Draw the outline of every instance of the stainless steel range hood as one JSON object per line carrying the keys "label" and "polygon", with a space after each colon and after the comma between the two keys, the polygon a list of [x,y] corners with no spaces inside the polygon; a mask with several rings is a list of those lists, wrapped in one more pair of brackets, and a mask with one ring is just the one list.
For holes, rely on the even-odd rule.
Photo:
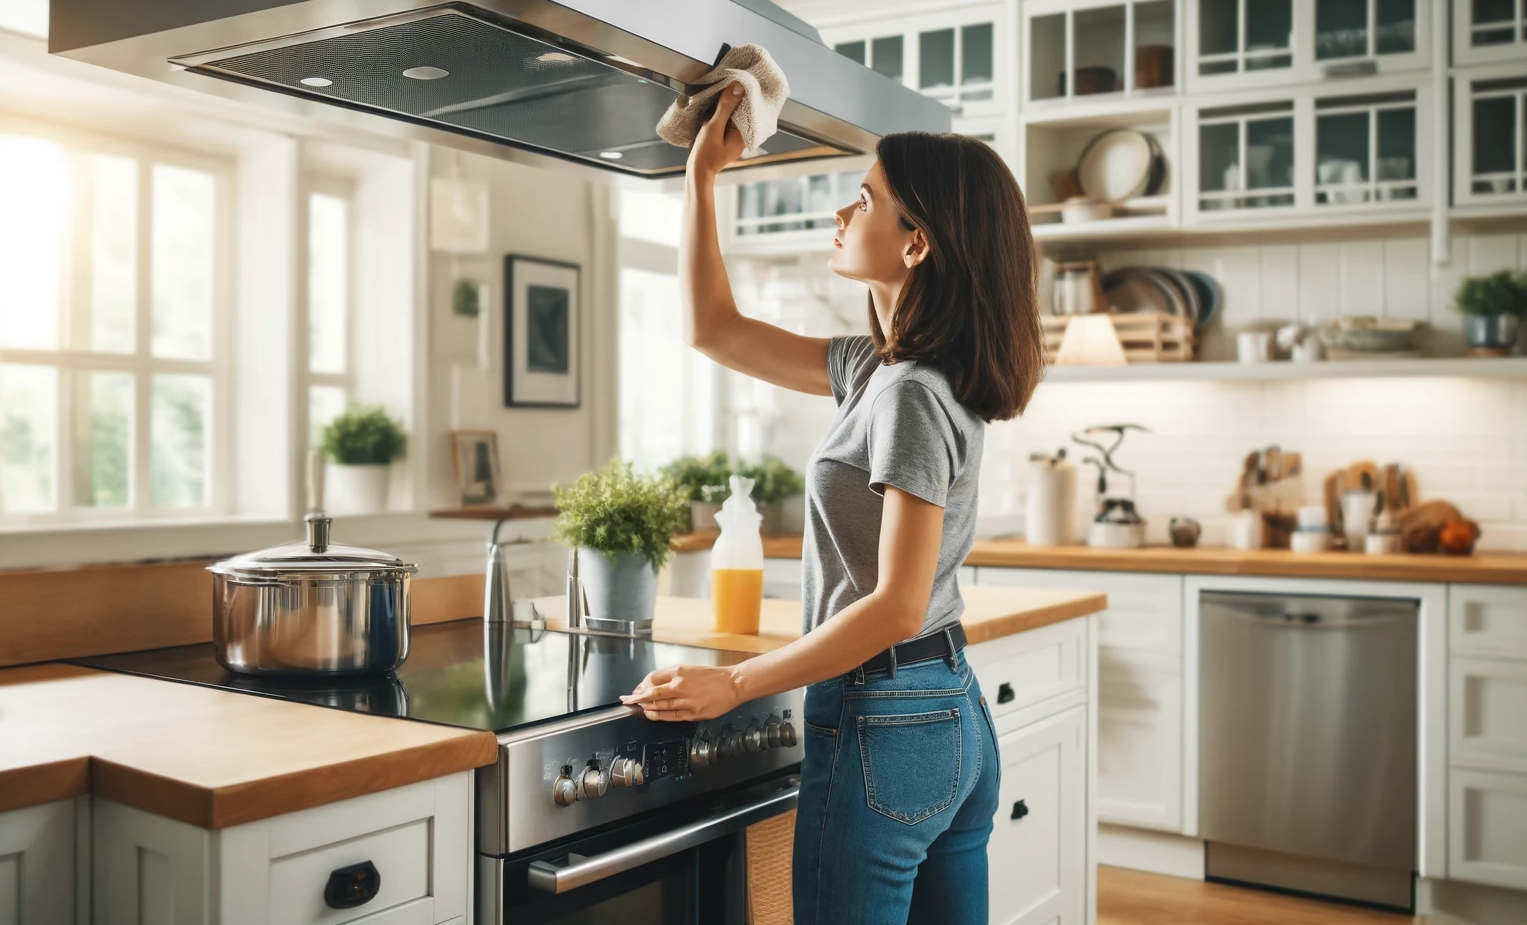
{"label": "stainless steel range hood", "polygon": [[537,165],[595,169],[651,179],[682,174],[687,152],[659,140],[654,129],[661,113],[713,65],[730,45],[754,42],[767,48],[790,80],[791,96],[780,117],[780,132],[741,167],[865,153],[886,133],[909,130],[948,131],[951,117],[946,107],[831,51],[811,26],[764,0],[487,0],[446,4],[390,0],[135,0],[51,0],[50,51],[109,68],[237,99]]}

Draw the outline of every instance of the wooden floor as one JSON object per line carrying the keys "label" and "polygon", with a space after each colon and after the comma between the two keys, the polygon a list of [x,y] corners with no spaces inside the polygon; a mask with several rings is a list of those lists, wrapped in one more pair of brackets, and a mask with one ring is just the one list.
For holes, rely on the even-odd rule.
{"label": "wooden floor", "polygon": [[1098,925],[1409,925],[1423,920],[1406,915],[1382,912],[1358,907],[1112,867],[1098,867]]}

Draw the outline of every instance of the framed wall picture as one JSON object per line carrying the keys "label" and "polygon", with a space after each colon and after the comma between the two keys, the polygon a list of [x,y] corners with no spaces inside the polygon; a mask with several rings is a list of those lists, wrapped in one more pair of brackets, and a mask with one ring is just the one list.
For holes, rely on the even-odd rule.
{"label": "framed wall picture", "polygon": [[514,407],[577,408],[580,404],[580,266],[510,254],[505,259],[505,406]]}
{"label": "framed wall picture", "polygon": [[495,431],[452,431],[451,436],[451,448],[459,501],[463,507],[491,507],[500,505],[503,492],[501,471]]}

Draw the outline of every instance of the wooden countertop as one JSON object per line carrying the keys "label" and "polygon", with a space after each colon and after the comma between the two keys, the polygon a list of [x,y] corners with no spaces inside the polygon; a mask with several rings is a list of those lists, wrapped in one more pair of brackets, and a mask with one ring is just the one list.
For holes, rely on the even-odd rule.
{"label": "wooden countertop", "polygon": [[[1106,606],[1106,595],[1096,592],[990,586],[961,587],[966,606],[962,621],[971,645],[1102,611]],[[715,633],[712,628],[712,603],[710,599],[659,596],[654,621],[653,640],[660,642],[758,654],[768,652],[790,643],[801,635],[802,612],[799,600],[764,599],[760,620],[759,635]],[[565,598],[558,596],[535,599],[535,603],[552,629],[565,629]]]}
{"label": "wooden countertop", "polygon": [[498,751],[493,733],[348,712],[195,686],[52,663],[0,670],[0,811],[91,793],[204,828],[222,828],[376,792],[492,763]]}
{"label": "wooden countertop", "polygon": [[[976,540],[966,565],[1052,569],[1433,582],[1449,582],[1527,586],[1527,554],[1500,552],[1458,556],[1407,554],[1373,555],[1344,552],[1304,554],[1272,549],[1245,551],[1219,547],[1176,548],[1163,545],[1129,550],[1094,548],[1082,545],[1035,547],[1019,539]],[[801,558],[801,536],[777,536],[764,538],[766,558]],[[715,542],[713,532],[687,534],[675,540],[675,550],[691,552],[707,549]]]}

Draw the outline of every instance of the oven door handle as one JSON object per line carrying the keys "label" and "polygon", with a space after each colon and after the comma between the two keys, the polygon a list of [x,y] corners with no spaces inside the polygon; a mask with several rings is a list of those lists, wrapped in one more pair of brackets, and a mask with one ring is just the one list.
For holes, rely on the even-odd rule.
{"label": "oven door handle", "polygon": [[582,857],[575,855],[556,863],[540,860],[530,863],[528,871],[528,886],[545,893],[561,894],[672,855],[697,847],[715,839],[792,810],[797,804],[799,786],[791,786],[764,798],[670,831],[635,842],[596,856]]}

